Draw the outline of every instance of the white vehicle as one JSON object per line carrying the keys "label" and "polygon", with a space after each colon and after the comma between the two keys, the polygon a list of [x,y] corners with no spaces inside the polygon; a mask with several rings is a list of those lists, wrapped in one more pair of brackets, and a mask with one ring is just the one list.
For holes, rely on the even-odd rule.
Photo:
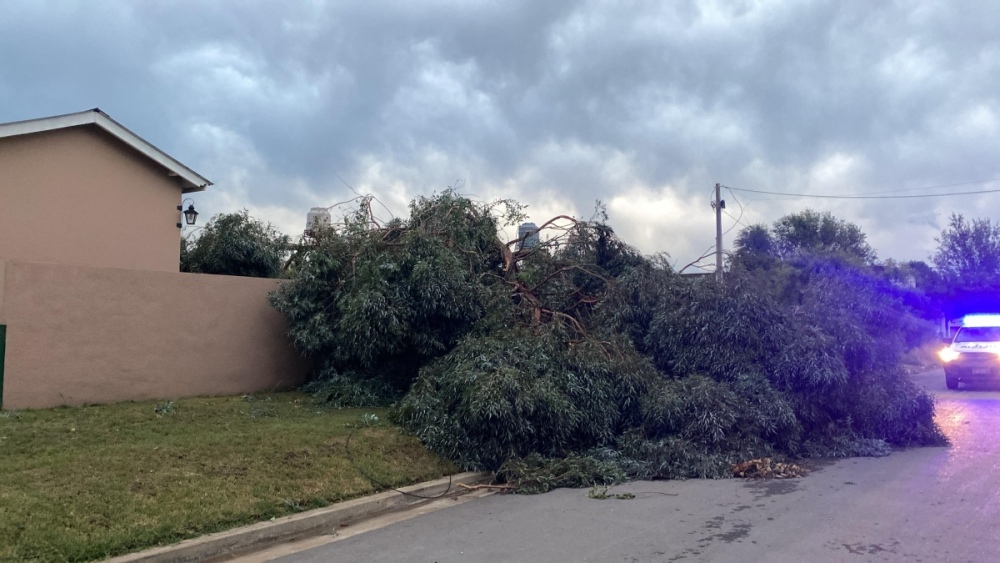
{"label": "white vehicle", "polygon": [[939,352],[939,356],[944,364],[945,378],[948,389],[958,389],[960,382],[975,382],[1000,381],[1000,314],[978,314],[964,316],[962,325],[956,333],[948,346]]}

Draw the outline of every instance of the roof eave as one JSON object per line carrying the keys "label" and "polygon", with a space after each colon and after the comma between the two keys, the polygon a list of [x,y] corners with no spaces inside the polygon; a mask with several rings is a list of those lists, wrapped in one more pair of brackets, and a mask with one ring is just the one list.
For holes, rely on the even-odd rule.
{"label": "roof eave", "polygon": [[182,193],[186,194],[189,193],[201,192],[206,189],[207,185],[212,185],[210,183],[206,185],[194,185],[190,186],[184,185],[182,188]]}
{"label": "roof eave", "polygon": [[98,126],[169,171],[170,175],[178,178],[182,186],[182,193],[190,193],[204,190],[213,183],[123,126],[98,108],[87,111],[57,116],[10,123],[0,125],[0,138],[36,133],[91,124]]}

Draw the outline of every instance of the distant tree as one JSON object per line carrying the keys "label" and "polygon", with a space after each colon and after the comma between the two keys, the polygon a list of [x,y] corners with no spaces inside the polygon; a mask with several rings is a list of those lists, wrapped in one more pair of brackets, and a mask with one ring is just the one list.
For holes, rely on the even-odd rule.
{"label": "distant tree", "polygon": [[953,288],[969,290],[981,290],[992,289],[1000,286],[1000,224],[994,224],[988,219],[974,219],[967,222],[961,214],[952,214],[948,226],[936,240],[939,245],[933,261],[945,284]]}
{"label": "distant tree", "polygon": [[876,260],[876,253],[867,242],[865,234],[857,225],[837,218],[828,212],[816,212],[808,209],[801,212],[787,215],[776,221],[772,229],[776,251],[779,256],[786,259],[802,251],[816,255],[834,255],[871,266]]}
{"label": "distant tree", "polygon": [[187,239],[182,236],[180,240],[180,272],[191,272],[190,255],[190,250],[191,244]]}
{"label": "distant tree", "polygon": [[274,278],[280,277],[283,257],[290,241],[289,237],[280,233],[270,224],[265,224],[249,215],[247,209],[239,212],[214,216],[192,241],[181,239],[181,259],[180,270],[186,272],[251,277]]}
{"label": "distant tree", "polygon": [[924,261],[909,261],[904,264],[907,268],[910,274],[914,276],[917,288],[924,290],[933,290],[941,285],[940,274]]}
{"label": "distant tree", "polygon": [[735,240],[734,262],[749,270],[762,269],[769,269],[775,262],[777,258],[777,250],[775,240],[767,226],[763,224],[754,224],[740,231]]}

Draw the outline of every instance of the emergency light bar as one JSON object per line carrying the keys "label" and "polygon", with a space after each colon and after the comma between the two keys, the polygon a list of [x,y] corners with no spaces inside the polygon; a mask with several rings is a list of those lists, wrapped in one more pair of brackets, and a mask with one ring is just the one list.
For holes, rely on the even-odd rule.
{"label": "emergency light bar", "polygon": [[962,327],[1000,327],[1000,314],[971,314],[963,317],[962,322]]}

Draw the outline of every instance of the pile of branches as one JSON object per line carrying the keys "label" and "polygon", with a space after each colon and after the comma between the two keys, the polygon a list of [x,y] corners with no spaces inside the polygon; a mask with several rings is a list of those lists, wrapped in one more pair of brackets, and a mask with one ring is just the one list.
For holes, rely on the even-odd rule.
{"label": "pile of branches", "polygon": [[808,470],[797,464],[786,462],[778,462],[770,458],[760,458],[734,464],[731,467],[733,477],[739,478],[758,479],[780,479],[800,477],[807,474]]}
{"label": "pile of branches", "polygon": [[378,220],[369,197],[332,226],[315,231],[288,263],[290,281],[270,296],[274,306],[288,317],[291,340],[317,366],[307,386],[322,400],[343,406],[393,404],[393,417],[434,450],[467,469],[493,470],[525,491],[543,491],[553,487],[607,485],[633,478],[730,477],[734,462],[772,457],[882,455],[894,446],[942,444],[944,438],[933,422],[933,402],[906,378],[898,360],[918,325],[902,304],[857,264],[824,257],[759,269],[734,264],[725,284],[677,275],[662,256],[645,257],[617,238],[600,217],[587,221],[561,216],[541,224],[536,234],[505,241],[504,229],[524,220],[523,208],[511,200],[483,204],[448,191],[412,202],[408,219]]}

